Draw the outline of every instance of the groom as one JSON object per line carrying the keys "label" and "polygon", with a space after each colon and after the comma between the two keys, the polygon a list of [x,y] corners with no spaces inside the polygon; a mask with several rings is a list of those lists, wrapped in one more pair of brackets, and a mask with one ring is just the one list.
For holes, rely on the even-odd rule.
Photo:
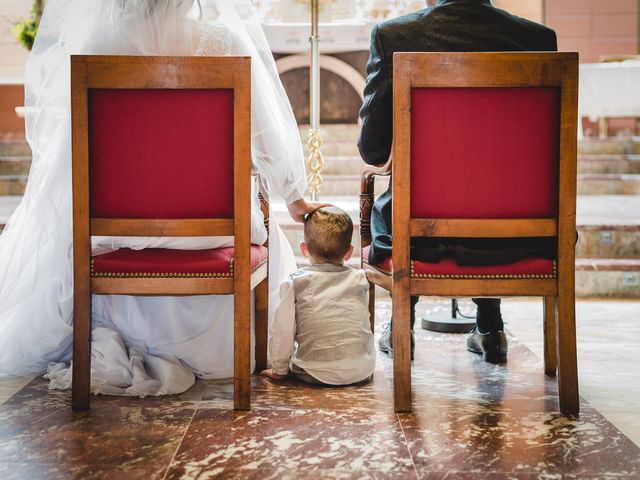
{"label": "groom", "polygon": [[[489,0],[428,0],[426,9],[376,25],[372,30],[364,102],[360,112],[362,127],[358,145],[362,158],[367,164],[380,165],[386,163],[390,155],[392,143],[392,118],[393,52],[497,51],[557,51],[556,33],[548,28],[493,7]],[[435,263],[446,257],[454,257],[460,265],[473,265],[511,263],[528,256],[555,257],[555,247],[550,239],[458,239],[420,238],[411,243],[411,259]],[[476,326],[467,340],[467,349],[473,353],[482,354],[485,360],[494,363],[506,363],[507,341],[503,329],[499,299],[473,299],[477,306]],[[391,255],[391,211],[392,207],[391,186],[388,191],[377,198],[372,210],[371,229],[373,238],[368,261],[373,265]],[[379,347],[383,352],[392,353],[391,331],[390,327],[380,338]],[[412,355],[414,346],[413,335],[417,297],[411,298]]]}

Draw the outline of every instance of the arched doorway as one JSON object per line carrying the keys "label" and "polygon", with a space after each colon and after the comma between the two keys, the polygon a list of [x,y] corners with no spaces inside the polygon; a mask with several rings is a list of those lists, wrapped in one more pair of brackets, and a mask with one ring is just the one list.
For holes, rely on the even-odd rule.
{"label": "arched doorway", "polygon": [[[325,124],[330,123],[357,123],[358,113],[364,97],[363,92],[366,81],[363,75],[353,66],[341,59],[327,55],[320,55],[320,66],[322,74],[321,109],[321,122]],[[277,68],[290,99],[294,112],[299,123],[308,123],[309,86],[308,73],[311,57],[307,54],[297,54],[283,57],[276,61]]]}

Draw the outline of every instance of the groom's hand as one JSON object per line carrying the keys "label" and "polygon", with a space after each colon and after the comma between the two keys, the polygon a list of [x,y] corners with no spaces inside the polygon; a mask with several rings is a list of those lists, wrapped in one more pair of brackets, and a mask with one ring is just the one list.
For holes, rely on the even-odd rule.
{"label": "groom's hand", "polygon": [[299,223],[303,223],[306,215],[315,211],[320,208],[325,206],[329,206],[330,204],[318,202],[308,202],[303,199],[299,199],[287,205],[288,210],[290,215],[293,220]]}

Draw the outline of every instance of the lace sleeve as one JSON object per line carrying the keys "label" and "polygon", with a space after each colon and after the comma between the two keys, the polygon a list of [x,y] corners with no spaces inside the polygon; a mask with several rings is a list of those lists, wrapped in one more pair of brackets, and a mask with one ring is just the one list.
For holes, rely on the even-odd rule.
{"label": "lace sleeve", "polygon": [[252,162],[254,170],[258,172],[266,184],[268,195],[281,198],[287,203],[291,203],[302,198],[306,187],[306,177],[303,153],[298,127],[286,93],[280,79],[274,59],[261,27],[259,24],[249,29],[241,24],[211,23],[202,26],[200,44],[195,55],[235,55],[251,57],[252,87],[252,127]]}
{"label": "lace sleeve", "polygon": [[201,29],[200,40],[195,54],[196,56],[219,55],[229,55],[233,54],[233,44],[230,31],[226,26],[214,24],[204,24]]}

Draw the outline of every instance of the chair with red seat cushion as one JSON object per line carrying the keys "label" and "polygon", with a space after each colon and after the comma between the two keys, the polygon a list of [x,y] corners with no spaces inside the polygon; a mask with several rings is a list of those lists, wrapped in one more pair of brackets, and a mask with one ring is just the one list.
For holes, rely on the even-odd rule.
{"label": "chair with red seat cushion", "polygon": [[[268,252],[266,246],[250,244],[251,186],[250,88],[251,82],[250,57],[187,57],[71,56],[72,134],[74,237],[74,327],[72,408],[89,409],[90,375],[91,294],[155,295],[159,296],[234,294],[234,408],[247,410],[250,405],[250,380],[251,290],[255,288],[256,368],[266,368],[268,273]],[[234,247],[204,250],[145,249],[139,250],[122,249],[91,258],[91,236],[193,237],[198,236],[234,236]]]}
{"label": "chair with red seat cushion", "polygon": [[[556,261],[540,257],[532,257],[519,260],[509,264],[471,266],[459,265],[454,258],[444,258],[437,263],[433,263],[411,260],[411,278],[472,279],[554,279],[556,275]],[[384,273],[389,274],[393,272],[392,256],[389,256],[379,263],[371,266]],[[365,263],[367,263],[370,247],[368,246],[363,249],[362,256]]]}
{"label": "chair with red seat cushion", "polygon": [[[555,375],[557,368],[561,412],[577,415],[579,408],[575,336],[575,293],[574,282],[575,236],[577,103],[577,53],[452,53],[394,53],[394,127],[393,160],[381,167],[368,167],[364,170],[361,192],[361,234],[363,265],[371,282],[392,291],[395,409],[399,411],[411,411],[410,347],[409,324],[411,295],[462,296],[544,296],[545,316],[545,373]],[[558,259],[526,258],[508,265],[462,266],[450,257],[433,264],[409,259],[411,237],[486,238],[554,237],[558,244]],[[376,265],[367,264],[374,176],[393,174],[392,256]],[[370,309],[373,319],[376,302],[371,288]]]}
{"label": "chair with red seat cushion", "polygon": [[[171,276],[185,278],[232,278],[234,273],[234,258],[235,250],[232,246],[226,248],[195,250],[182,250],[151,248],[140,250],[135,250],[124,248],[97,256],[92,258],[91,271],[93,278],[104,277],[167,277]],[[251,270],[254,271],[268,260],[268,252],[265,246],[251,245]]]}

